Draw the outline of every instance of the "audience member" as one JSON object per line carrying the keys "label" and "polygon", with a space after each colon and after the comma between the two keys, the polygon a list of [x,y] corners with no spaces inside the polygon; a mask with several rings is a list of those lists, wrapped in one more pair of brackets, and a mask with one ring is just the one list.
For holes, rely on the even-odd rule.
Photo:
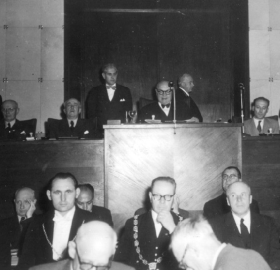
{"label": "audience member", "polygon": [[80,192],[76,178],[71,173],[58,173],[50,180],[47,192],[48,199],[53,203],[53,209],[42,215],[38,216],[30,223],[23,246],[22,253],[19,260],[19,266],[20,270],[28,269],[31,266],[60,260],[68,257],[66,250],[69,241],[75,239],[77,231],[80,225],[93,219],[93,216],[88,212],[75,207],[75,200],[78,196]]}
{"label": "audience member", "polygon": [[244,122],[244,132],[252,136],[259,136],[259,134],[263,133],[267,134],[268,133],[279,134],[279,126],[278,121],[268,118],[265,117],[268,111],[270,102],[269,100],[263,97],[257,97],[253,102],[253,107],[254,114],[253,118],[249,119]]}
{"label": "audience member", "polygon": [[183,108],[185,115],[185,119],[186,119],[197,122],[203,122],[203,118],[198,107],[194,101],[191,97],[190,94],[193,90],[194,85],[193,78],[188,74],[183,74],[178,80],[178,84],[179,88],[176,89],[176,97],[177,109],[180,110]]}
{"label": "audience member", "polygon": [[245,182],[235,182],[229,186],[226,192],[227,196],[227,201],[231,208],[231,213],[221,216],[209,221],[211,224],[215,233],[220,241],[232,244],[234,246],[248,249],[252,249],[260,253],[268,263],[272,269],[279,269],[280,265],[280,253],[279,234],[273,218],[251,212],[249,207],[252,200],[251,189]]}
{"label": "audience member", "polygon": [[93,88],[89,93],[86,100],[87,108],[87,117],[91,119],[97,118],[97,122],[100,130],[103,130],[102,124],[103,125],[107,124],[107,120],[120,120],[123,124],[126,120],[126,112],[132,110],[132,97],[129,88],[116,84],[117,81],[118,71],[115,64],[110,63],[103,66],[102,71],[102,76],[105,81],[105,85],[101,85]]}
{"label": "audience member", "polygon": [[[204,216],[208,219],[231,212],[231,209],[227,202],[226,193],[227,189],[229,185],[235,182],[242,181],[241,177],[241,173],[239,169],[237,167],[233,166],[228,166],[222,173],[222,183],[223,193],[217,197],[205,203],[203,211],[204,212]],[[258,203],[257,201],[253,199],[251,205],[250,203],[250,207],[253,212],[260,213]]]}
{"label": "audience member", "polygon": [[81,104],[77,99],[71,98],[64,102],[64,112],[66,115],[66,119],[59,120],[54,122],[49,121],[49,137],[52,138],[67,137],[90,138],[94,138],[94,125],[92,121],[84,119],[79,118],[81,111]]}
{"label": "audience member", "polygon": [[117,240],[117,236],[113,229],[105,223],[98,221],[93,221],[82,225],[79,229],[75,241],[69,242],[68,251],[71,258],[59,262],[51,263],[32,267],[31,270],[64,270],[99,269],[106,270],[110,269],[115,270],[133,270],[133,268],[117,262],[112,261],[113,256],[115,252]]}
{"label": "audience member", "polygon": [[111,213],[107,208],[99,206],[93,205],[94,195],[94,189],[92,185],[88,184],[82,184],[78,186],[80,190],[80,194],[76,200],[76,205],[81,209],[91,212],[94,217],[96,217],[95,219],[106,222],[107,223],[111,226],[113,226],[113,223]]}
{"label": "audience member", "polygon": [[176,189],[176,185],[175,180],[169,177],[158,177],[152,181],[151,190],[149,194],[152,206],[152,210],[139,216],[137,215],[127,221],[125,225],[125,229],[116,253],[115,260],[125,263],[132,266],[136,269],[142,270],[147,269],[153,270],[158,269],[177,269],[177,264],[173,255],[169,250],[170,237],[176,225],[180,220],[178,216],[171,211],[172,204]]}
{"label": "audience member", "polygon": [[252,250],[247,250],[235,247],[230,244],[222,243],[218,240],[208,222],[200,216],[196,217],[190,218],[183,221],[178,225],[172,235],[171,248],[179,263],[179,267],[183,269],[202,270],[270,270],[270,268],[263,258],[256,252]]}
{"label": "audience member", "polygon": [[32,132],[33,128],[27,124],[22,121],[17,120],[16,118],[19,112],[19,108],[17,102],[13,100],[7,100],[2,103],[1,109],[3,114],[4,119],[0,119],[0,139],[5,140],[14,140],[23,139],[27,136],[30,136]]}

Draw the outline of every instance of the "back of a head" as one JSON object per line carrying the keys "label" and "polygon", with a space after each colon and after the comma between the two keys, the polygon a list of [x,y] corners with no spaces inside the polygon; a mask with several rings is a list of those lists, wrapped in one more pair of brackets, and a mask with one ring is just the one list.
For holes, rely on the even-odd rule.
{"label": "back of a head", "polygon": [[78,182],[75,176],[72,174],[68,172],[64,173],[65,172],[59,172],[61,173],[57,173],[54,177],[50,179],[47,186],[47,190],[51,191],[52,189],[53,184],[56,180],[60,180],[71,179],[73,182],[73,186],[74,184],[75,190],[78,186]]}
{"label": "back of a head", "polygon": [[84,192],[90,192],[93,196],[94,194],[94,189],[92,185],[88,183],[84,184],[82,184],[78,185],[79,190],[80,188],[81,193]]}

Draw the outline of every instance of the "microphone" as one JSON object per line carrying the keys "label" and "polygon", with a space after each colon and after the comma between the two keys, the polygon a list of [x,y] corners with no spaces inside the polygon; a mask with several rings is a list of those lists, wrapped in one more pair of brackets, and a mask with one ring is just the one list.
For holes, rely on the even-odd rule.
{"label": "microphone", "polygon": [[169,81],[169,84],[168,84],[171,90],[172,88],[173,92],[173,97],[174,107],[173,116],[174,130],[174,134],[176,134],[176,102],[175,89],[173,85],[174,85],[173,82],[174,81]]}
{"label": "microphone", "polygon": [[173,88],[174,83],[172,82],[174,81],[169,81],[169,87],[172,88]]}

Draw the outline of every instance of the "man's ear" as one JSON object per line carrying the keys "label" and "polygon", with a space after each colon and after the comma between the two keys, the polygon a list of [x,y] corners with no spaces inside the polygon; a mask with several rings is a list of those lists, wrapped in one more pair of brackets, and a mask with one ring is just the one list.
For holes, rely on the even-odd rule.
{"label": "man's ear", "polygon": [[152,193],[150,191],[149,194],[150,202],[152,199]]}
{"label": "man's ear", "polygon": [[49,200],[52,200],[50,190],[46,190],[48,191],[46,193]]}
{"label": "man's ear", "polygon": [[33,200],[34,204],[35,205],[36,205],[37,199],[35,199]]}
{"label": "man's ear", "polygon": [[80,115],[81,111],[81,107],[79,107],[78,112]]}
{"label": "man's ear", "polygon": [[17,115],[19,113],[20,109],[18,108],[17,107],[16,114]]}
{"label": "man's ear", "polygon": [[102,76],[104,80],[105,78],[105,73],[103,71]]}
{"label": "man's ear", "polygon": [[75,258],[76,254],[76,243],[73,241],[69,241],[68,246],[68,250],[69,256],[73,259]]}
{"label": "man's ear", "polygon": [[250,205],[252,203],[252,199],[253,199],[252,195],[250,195]]}
{"label": "man's ear", "polygon": [[77,199],[80,193],[80,188],[78,188],[75,190],[76,194],[75,198]]}
{"label": "man's ear", "polygon": [[230,206],[229,200],[227,196],[226,198],[228,206]]}

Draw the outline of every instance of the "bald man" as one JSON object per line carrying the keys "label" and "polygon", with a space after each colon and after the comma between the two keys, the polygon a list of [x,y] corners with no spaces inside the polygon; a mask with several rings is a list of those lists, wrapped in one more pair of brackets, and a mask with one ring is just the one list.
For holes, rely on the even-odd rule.
{"label": "bald man", "polygon": [[70,242],[68,248],[68,252],[70,256],[70,259],[64,260],[59,262],[41,265],[36,266],[31,268],[31,270],[69,270],[92,269],[100,269],[105,270],[109,269],[116,270],[133,270],[134,268],[125,265],[121,263],[113,262],[112,259],[116,249],[117,236],[113,229],[107,224],[103,222],[99,221],[93,221],[82,225],[79,229],[75,241]]}
{"label": "bald man", "polygon": [[187,119],[190,121],[199,122],[203,122],[203,118],[198,107],[190,95],[193,90],[194,86],[194,82],[192,76],[188,74],[183,74],[178,80],[178,86],[179,86],[176,90],[176,99],[177,109],[180,113],[180,111],[184,111],[185,117]]}
{"label": "bald man", "polygon": [[[157,102],[152,103],[145,106],[140,110],[138,121],[145,122],[145,119],[150,119],[161,120],[161,122],[172,122],[174,113],[174,109],[172,101],[173,91],[173,87],[172,89],[169,85],[169,81],[160,81],[156,86],[155,90],[157,98]],[[176,110],[176,119],[179,120],[186,120],[186,112],[182,106],[181,105],[180,110]]]}
{"label": "bald man", "polygon": [[20,110],[16,101],[12,100],[7,100],[2,103],[1,109],[4,119],[0,119],[0,139],[3,140],[17,140],[32,135],[30,134],[33,130],[33,127],[30,126],[22,121],[17,120],[16,118]]}
{"label": "bald man", "polygon": [[93,122],[85,119],[80,119],[79,116],[81,112],[81,104],[77,99],[71,98],[64,102],[63,107],[63,111],[66,115],[66,119],[59,120],[55,121],[48,120],[49,130],[49,137],[52,138],[68,137],[79,138],[94,138],[94,129]]}
{"label": "bald man", "polygon": [[229,213],[209,221],[212,226],[215,233],[220,241],[231,244],[236,247],[255,250],[261,254],[273,270],[279,269],[280,263],[280,253],[279,234],[276,226],[274,220],[270,217],[255,213],[250,210],[250,205],[252,201],[251,188],[244,182],[235,182],[226,189],[227,201],[231,208],[231,212]]}

